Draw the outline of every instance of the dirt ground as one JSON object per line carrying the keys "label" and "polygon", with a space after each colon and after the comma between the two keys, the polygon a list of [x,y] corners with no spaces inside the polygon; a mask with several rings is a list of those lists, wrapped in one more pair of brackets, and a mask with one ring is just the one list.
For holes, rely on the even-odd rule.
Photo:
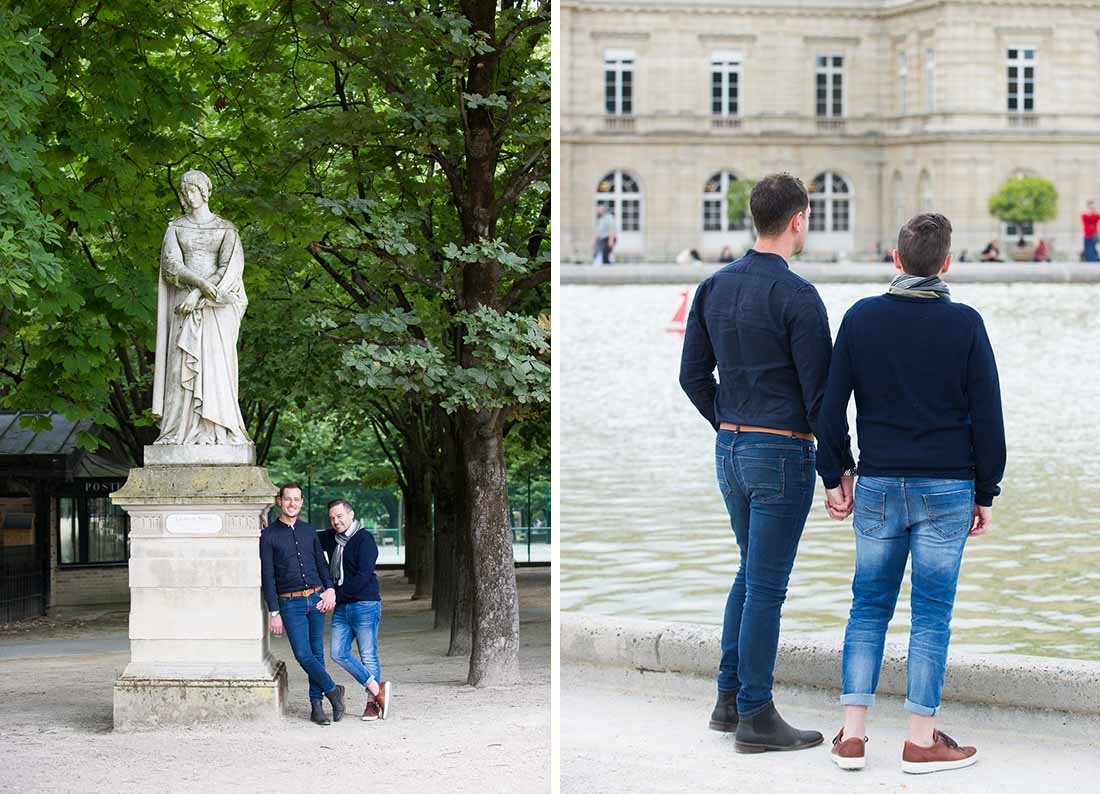
{"label": "dirt ground", "polygon": [[41,619],[0,630],[0,792],[86,794],[145,794],[266,792],[548,792],[550,788],[550,570],[526,569],[516,571],[520,589],[522,686],[478,689],[465,685],[468,659],[446,657],[448,632],[433,630],[429,603],[409,601],[411,590],[397,572],[382,574],[383,620],[379,643],[384,677],[394,682],[393,710],[388,720],[365,723],[359,719],[365,701],[351,677],[328,660],[329,673],[351,693],[348,716],[340,723],[321,727],[308,722],[307,678],[294,661],[285,637],[273,639],[273,652],[288,663],[290,710],[282,724],[184,728],[136,733],[112,732],[112,684],[128,661],[125,612],[107,611],[90,618]]}

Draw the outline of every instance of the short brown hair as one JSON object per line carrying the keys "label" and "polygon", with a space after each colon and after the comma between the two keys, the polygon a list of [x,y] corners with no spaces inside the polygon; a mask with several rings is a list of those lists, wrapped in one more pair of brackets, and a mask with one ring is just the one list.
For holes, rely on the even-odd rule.
{"label": "short brown hair", "polygon": [[772,237],[781,234],[795,214],[806,209],[809,204],[808,193],[802,181],[786,172],[764,176],[755,186],[750,195],[750,207],[754,225],[759,236]]}
{"label": "short brown hair", "polygon": [[330,511],[335,507],[339,506],[348,512],[354,512],[352,505],[345,499],[340,498],[329,501],[327,504],[326,512]]}
{"label": "short brown hair", "polygon": [[909,220],[899,231],[897,250],[904,271],[911,275],[929,277],[939,273],[950,250],[952,226],[945,216],[935,213],[922,213]]}
{"label": "short brown hair", "polygon": [[289,489],[295,489],[299,490],[300,494],[304,495],[304,490],[297,482],[286,482],[281,484],[278,491],[278,498],[282,498],[284,496],[284,492]]}

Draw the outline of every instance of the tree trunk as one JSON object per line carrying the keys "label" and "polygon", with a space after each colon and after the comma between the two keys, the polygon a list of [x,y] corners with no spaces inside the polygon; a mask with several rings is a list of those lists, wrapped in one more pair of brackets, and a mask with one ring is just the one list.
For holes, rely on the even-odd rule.
{"label": "tree trunk", "polygon": [[453,420],[449,417],[442,417],[437,424],[438,442],[435,447],[438,452],[433,493],[435,498],[434,523],[436,539],[433,596],[433,608],[435,612],[435,628],[451,626],[457,595],[459,552],[459,539],[464,532],[462,503],[463,475],[460,459],[459,445],[455,436]]}
{"label": "tree trunk", "polygon": [[473,640],[468,681],[471,686],[507,685],[519,683],[519,613],[503,451],[503,424],[500,410],[462,411],[462,447],[466,476],[466,511],[470,541],[474,604],[473,617]]}
{"label": "tree trunk", "polygon": [[473,605],[474,599],[471,554],[469,546],[469,534],[465,529],[465,519],[457,527],[454,539],[454,597],[450,620],[451,632],[447,656],[468,656],[472,653],[473,643]]}
{"label": "tree trunk", "polygon": [[415,501],[415,521],[412,527],[412,534],[416,540],[415,549],[408,555],[413,557],[414,591],[411,599],[418,600],[431,597],[433,584],[432,572],[433,564],[433,487],[431,471],[426,462],[419,462],[416,466],[416,484],[410,497]]}
{"label": "tree trunk", "polygon": [[417,523],[416,513],[418,506],[413,492],[414,488],[407,466],[406,468],[406,477],[411,485],[402,489],[403,505],[403,523],[405,546],[403,569],[407,582],[411,584],[415,584],[415,566],[414,562],[418,544]]}

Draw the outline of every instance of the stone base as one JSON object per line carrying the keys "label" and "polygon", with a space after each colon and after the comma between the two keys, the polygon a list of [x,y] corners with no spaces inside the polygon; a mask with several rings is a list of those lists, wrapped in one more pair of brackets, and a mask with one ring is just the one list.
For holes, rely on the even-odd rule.
{"label": "stone base", "polygon": [[146,466],[183,465],[244,465],[251,466],[255,464],[255,447],[252,443],[245,445],[184,445],[162,444],[148,445],[144,447],[144,462]]}
{"label": "stone base", "polygon": [[284,662],[278,661],[272,678],[266,679],[240,679],[204,680],[119,677],[114,684],[113,716],[115,731],[130,731],[172,726],[189,726],[212,723],[281,720],[285,709],[287,690],[287,672]]}

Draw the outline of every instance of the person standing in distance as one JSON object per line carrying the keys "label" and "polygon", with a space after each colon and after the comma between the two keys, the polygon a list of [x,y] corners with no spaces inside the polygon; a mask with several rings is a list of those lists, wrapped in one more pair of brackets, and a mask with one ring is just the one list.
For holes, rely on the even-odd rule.
{"label": "person standing in distance", "polygon": [[611,254],[615,246],[616,222],[614,214],[603,204],[599,204],[596,209],[595,256],[595,263],[601,265],[609,265]]}
{"label": "person standing in distance", "polygon": [[345,713],[343,685],[336,685],[325,669],[324,656],[324,635],[325,613],[335,608],[336,596],[329,567],[316,531],[311,525],[298,519],[303,500],[301,487],[294,482],[281,485],[278,494],[280,516],[261,532],[260,544],[262,592],[269,614],[269,628],[276,636],[286,631],[295,658],[308,676],[312,721],[321,725],[331,724],[324,710],[322,695],[328,698],[333,708],[333,719],[339,721]]}
{"label": "person standing in distance", "polygon": [[831,339],[825,307],[813,285],[791,272],[786,260],[804,249],[810,212],[808,193],[800,180],[784,172],[763,177],[751,192],[750,207],[759,238],[743,257],[718,270],[699,285],[686,325],[680,373],[681,388],[716,431],[717,478],[740,553],[740,563],[725,608],[717,684],[718,698],[710,720],[711,729],[736,733],[735,749],[745,753],[809,748],[824,741],[821,732],[795,729],[781,718],[772,700],[773,673],[777,650],[781,611],[800,538],[813,498],[816,477],[813,432],[824,391],[831,353]]}
{"label": "person standing in distance", "polygon": [[[336,604],[333,614],[330,644],[331,657],[365,688],[368,697],[362,720],[367,721],[387,718],[390,709],[392,687],[390,682],[381,680],[381,670],[377,647],[382,607],[379,584],[374,571],[378,556],[378,547],[370,530],[361,526],[349,502],[341,498],[327,503],[332,530],[322,533],[322,545],[329,555],[332,578],[336,586]],[[351,647],[353,640],[357,644],[359,657],[352,656]]]}

